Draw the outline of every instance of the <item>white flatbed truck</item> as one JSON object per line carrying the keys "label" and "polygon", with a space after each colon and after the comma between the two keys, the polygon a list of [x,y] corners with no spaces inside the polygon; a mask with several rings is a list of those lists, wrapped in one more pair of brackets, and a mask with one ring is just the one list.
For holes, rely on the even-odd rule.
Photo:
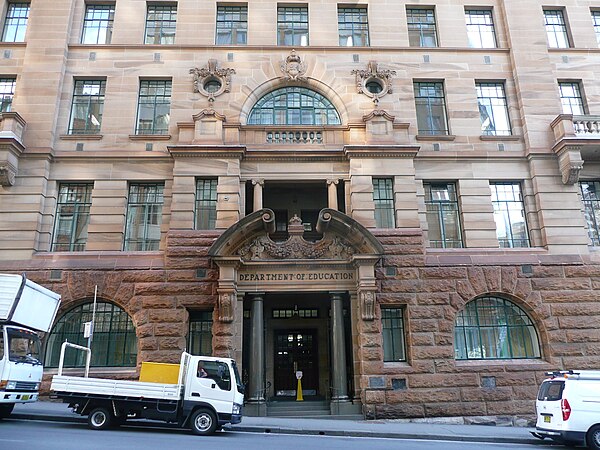
{"label": "white flatbed truck", "polygon": [[0,419],[8,417],[17,403],[29,403],[37,400],[43,373],[43,368],[40,354],[41,348],[38,332],[46,332],[50,331],[60,303],[60,295],[49,290],[27,279],[24,275],[6,274],[0,274]]}
{"label": "white flatbed truck", "polygon": [[[210,435],[225,424],[235,424],[241,422],[244,389],[234,360],[226,358],[194,356],[184,352],[180,360],[178,384],[171,384],[95,378],[88,378],[90,354],[89,349],[65,342],[61,350],[58,374],[53,377],[51,385],[51,398],[60,398],[79,415],[87,415],[89,428],[100,430],[120,425],[131,419],[150,419],[176,424],[180,427],[190,427],[196,435]],[[88,352],[85,376],[66,376],[61,374],[66,347],[71,347]]]}

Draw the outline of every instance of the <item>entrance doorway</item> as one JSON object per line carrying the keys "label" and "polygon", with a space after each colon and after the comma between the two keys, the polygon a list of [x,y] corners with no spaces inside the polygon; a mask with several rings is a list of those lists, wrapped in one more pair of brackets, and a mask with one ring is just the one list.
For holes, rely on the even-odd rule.
{"label": "entrance doorway", "polygon": [[279,330],[275,331],[274,353],[274,391],[276,396],[296,396],[297,386],[296,371],[302,371],[302,386],[303,394],[308,396],[317,394],[318,389],[319,377],[317,346],[317,330],[299,330],[285,331]]}

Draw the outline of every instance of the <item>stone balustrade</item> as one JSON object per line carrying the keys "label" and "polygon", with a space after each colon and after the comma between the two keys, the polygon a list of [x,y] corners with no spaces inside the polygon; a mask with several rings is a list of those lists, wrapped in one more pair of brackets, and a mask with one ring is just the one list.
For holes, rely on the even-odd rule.
{"label": "stone balustrade", "polygon": [[576,116],[572,116],[572,121],[575,134],[579,137],[591,137],[596,138],[600,137],[600,116],[585,115],[583,116]]}
{"label": "stone balustrade", "polygon": [[266,143],[271,144],[323,144],[323,135],[322,131],[309,130],[303,130],[298,129],[294,130],[270,130],[266,131]]}

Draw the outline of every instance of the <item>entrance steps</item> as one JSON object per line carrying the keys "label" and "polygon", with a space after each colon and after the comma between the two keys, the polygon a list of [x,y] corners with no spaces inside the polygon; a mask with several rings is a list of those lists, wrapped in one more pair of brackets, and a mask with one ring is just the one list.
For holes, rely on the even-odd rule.
{"label": "entrance steps", "polygon": [[267,403],[267,416],[272,417],[314,417],[327,416],[331,415],[330,406],[329,402],[325,400],[307,400],[299,402],[292,400],[276,400]]}

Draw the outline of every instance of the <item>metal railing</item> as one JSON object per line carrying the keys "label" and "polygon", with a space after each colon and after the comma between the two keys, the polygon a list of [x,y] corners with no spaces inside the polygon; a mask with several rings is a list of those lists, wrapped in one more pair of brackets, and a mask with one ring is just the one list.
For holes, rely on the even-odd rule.
{"label": "metal railing", "polygon": [[89,374],[89,370],[91,359],[91,352],[90,348],[70,343],[66,341],[62,344],[61,349],[58,370],[58,376],[62,376],[63,367],[66,348],[69,347],[73,348],[77,350],[85,351],[87,353],[86,358],[85,372],[84,376],[87,378]]}

